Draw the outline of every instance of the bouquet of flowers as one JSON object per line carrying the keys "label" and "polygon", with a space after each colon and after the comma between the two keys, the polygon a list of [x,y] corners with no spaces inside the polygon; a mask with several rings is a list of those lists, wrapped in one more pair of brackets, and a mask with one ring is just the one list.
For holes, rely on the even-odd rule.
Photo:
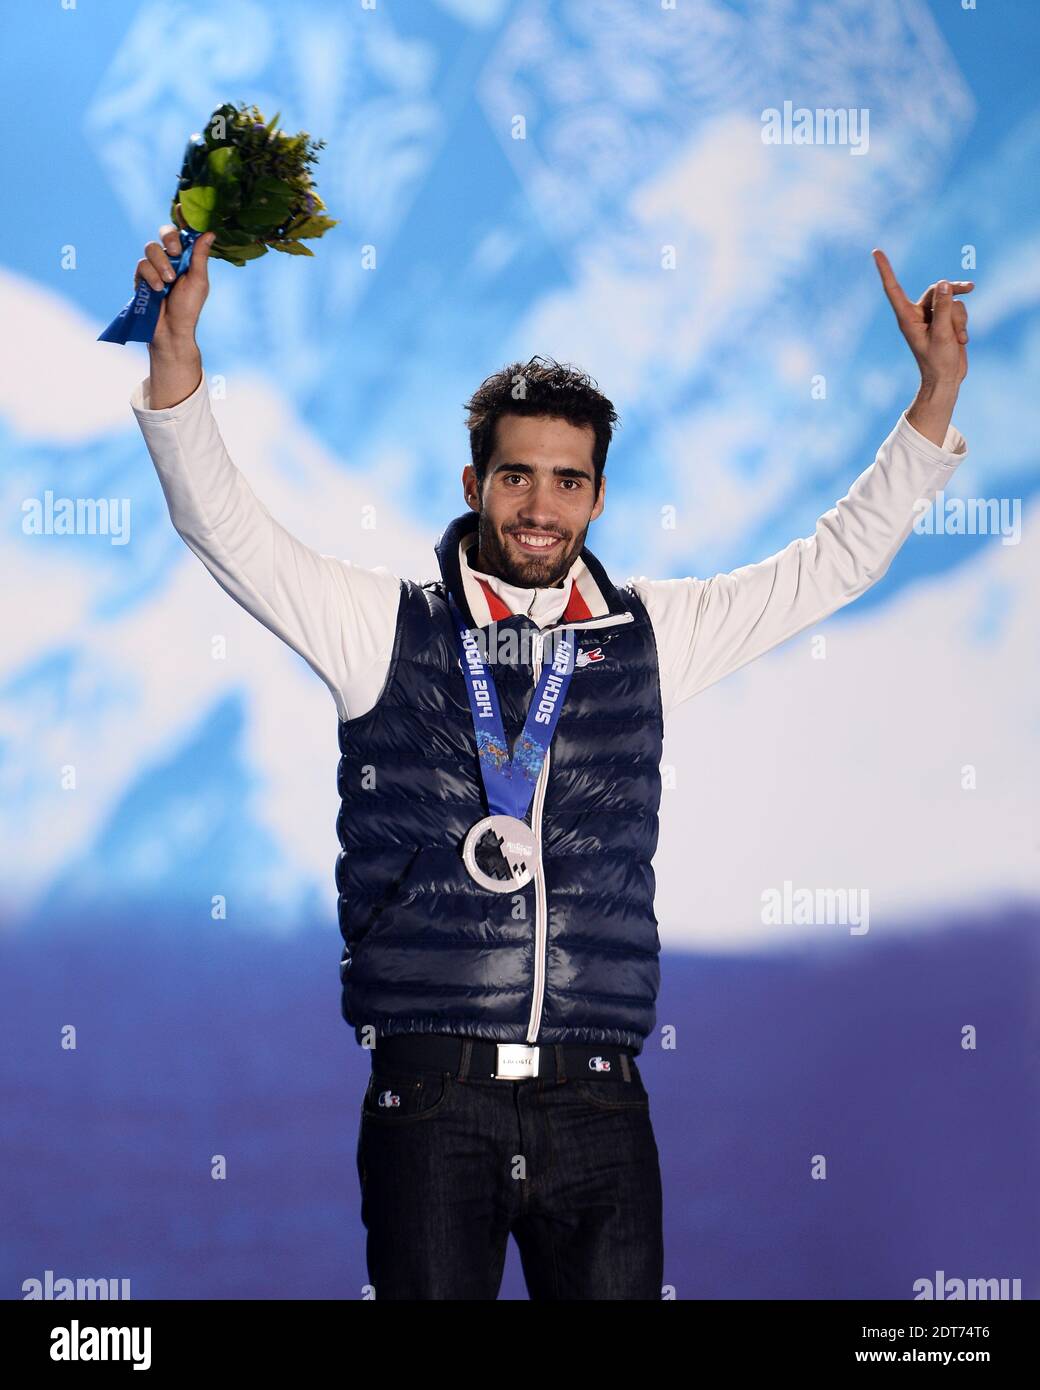
{"label": "bouquet of flowers", "polygon": [[313,139],[305,132],[292,136],[276,128],[280,112],[266,124],[258,108],[241,103],[238,108],[226,104],[214,112],[204,135],[194,134],[187,144],[177,192],[171,205],[171,217],[175,219],[178,203],[187,226],[197,232],[214,231],[216,235],[210,254],[240,266],[266,253],[269,247],[290,254],[313,255],[301,241],[322,236],[337,221],[323,214],[324,204],[313,186],[309,170],[326,141]]}
{"label": "bouquet of flowers", "polygon": [[[277,128],[279,112],[267,123],[255,105],[222,105],[212,115],[203,134],[193,134],[187,143],[176,192],[171,203],[171,218],[181,229],[182,253],[172,261],[178,276],[189,268],[193,242],[207,230],[215,235],[209,254],[238,266],[266,254],[269,248],[289,254],[310,256],[314,253],[302,242],[323,236],[338,220],[325,215],[325,207],[312,182],[311,169],[326,141],[313,139],[304,131],[292,136]],[[157,292],[142,282],[136,293],[98,340],[107,341],[152,341],[161,301],[171,286]]]}

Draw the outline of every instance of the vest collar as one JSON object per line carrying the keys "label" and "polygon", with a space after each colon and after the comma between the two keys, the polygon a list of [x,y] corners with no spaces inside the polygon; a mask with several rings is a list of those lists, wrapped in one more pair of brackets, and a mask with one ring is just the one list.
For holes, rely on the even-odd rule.
{"label": "vest collar", "polygon": [[[480,579],[465,558],[466,550],[477,541],[478,515],[471,509],[448,524],[434,546],[442,580],[458,605],[469,628],[481,628],[513,615],[508,606],[486,581]],[[596,619],[614,615],[625,615],[628,611],[602,565],[588,548],[584,547],[574,562],[565,581],[571,589],[560,621],[580,623],[583,619]]]}

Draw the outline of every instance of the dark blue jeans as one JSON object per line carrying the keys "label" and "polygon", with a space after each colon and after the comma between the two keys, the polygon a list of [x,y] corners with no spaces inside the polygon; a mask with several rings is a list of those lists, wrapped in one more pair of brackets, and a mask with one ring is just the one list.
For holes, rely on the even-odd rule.
{"label": "dark blue jeans", "polygon": [[630,1082],[619,1077],[507,1080],[460,1078],[448,1071],[394,1070],[383,1062],[373,1071],[363,1100],[357,1154],[369,1277],[377,1300],[459,1299],[492,1301],[498,1297],[509,1233],[516,1239],[530,1299],[660,1299],[663,1276],[662,1198],[659,1159],[644,1084],[633,1061]]}

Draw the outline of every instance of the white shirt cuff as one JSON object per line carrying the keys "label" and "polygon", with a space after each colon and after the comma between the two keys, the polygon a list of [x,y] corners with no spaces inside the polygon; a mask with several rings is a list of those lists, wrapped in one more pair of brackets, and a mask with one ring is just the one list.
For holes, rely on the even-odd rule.
{"label": "white shirt cuff", "polygon": [[933,462],[951,467],[960,463],[968,452],[965,437],[951,424],[948,428],[941,448],[923,435],[909,422],[905,409],[898,420],[897,432],[907,445]]}
{"label": "white shirt cuff", "polygon": [[191,414],[208,400],[208,387],[204,369],[200,381],[192,393],[179,403],[163,409],[151,409],[150,404],[150,377],[144,378],[134,389],[130,397],[130,404],[137,418],[149,420],[178,420]]}

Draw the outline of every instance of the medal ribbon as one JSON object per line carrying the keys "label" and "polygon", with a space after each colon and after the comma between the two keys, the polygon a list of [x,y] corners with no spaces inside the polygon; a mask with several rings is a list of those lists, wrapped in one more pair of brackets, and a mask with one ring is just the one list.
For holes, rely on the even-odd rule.
{"label": "medal ribbon", "polygon": [[478,643],[449,594],[448,599],[455,622],[460,658],[475,729],[479,764],[491,815],[506,814],[523,821],[531,803],[537,781],[555,731],[575,665],[576,637],[564,628],[554,646],[554,659],[542,671],[511,759],[490,664],[483,660]]}

